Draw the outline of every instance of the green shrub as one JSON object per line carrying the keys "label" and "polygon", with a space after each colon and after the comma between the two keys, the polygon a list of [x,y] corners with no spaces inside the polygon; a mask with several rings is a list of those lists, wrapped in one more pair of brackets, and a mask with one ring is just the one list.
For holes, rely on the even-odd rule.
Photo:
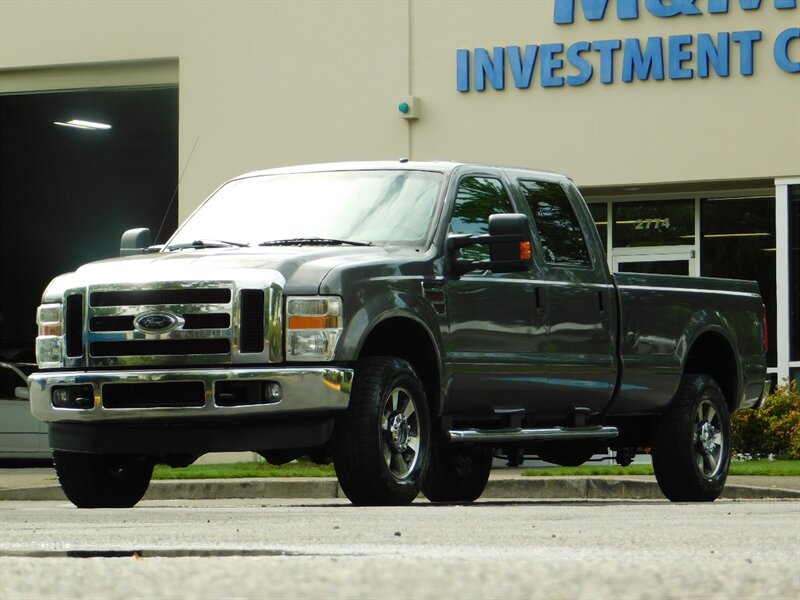
{"label": "green shrub", "polygon": [[747,454],[754,458],[772,455],[776,458],[789,459],[800,459],[800,392],[797,387],[797,383],[794,379],[790,383],[778,386],[758,410],[746,409],[735,412],[731,417],[732,433],[732,445],[734,454]]}

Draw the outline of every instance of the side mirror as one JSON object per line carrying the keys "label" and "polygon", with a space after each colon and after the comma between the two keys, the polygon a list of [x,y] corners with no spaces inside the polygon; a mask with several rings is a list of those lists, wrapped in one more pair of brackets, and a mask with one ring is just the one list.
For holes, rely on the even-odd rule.
{"label": "side mirror", "polygon": [[128,230],[124,232],[121,238],[120,249],[120,256],[129,256],[133,255],[144,254],[146,250],[151,244],[151,232],[149,228],[139,228]]}
{"label": "side mirror", "polygon": [[[446,241],[446,247],[449,268],[452,273],[458,276],[473,270],[490,270],[497,273],[528,271],[532,265],[532,253],[530,224],[527,216],[523,214],[494,214],[489,217],[489,235],[479,235],[451,234]],[[490,261],[471,261],[458,258],[458,251],[463,248],[484,243],[489,246]]]}

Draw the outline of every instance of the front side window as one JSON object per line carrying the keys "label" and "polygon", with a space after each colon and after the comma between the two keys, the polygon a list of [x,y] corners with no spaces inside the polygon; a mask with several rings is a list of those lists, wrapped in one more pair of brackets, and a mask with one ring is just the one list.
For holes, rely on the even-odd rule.
{"label": "front side window", "polygon": [[564,190],[558,183],[520,180],[520,186],[529,205],[538,229],[545,261],[550,264],[560,264],[590,266],[591,262],[585,239],[576,214]]}
{"label": "front side window", "polygon": [[[488,233],[488,220],[490,215],[497,214],[514,213],[513,208],[502,184],[498,179],[486,177],[469,176],[460,181],[450,224],[451,232],[459,234],[479,235]],[[476,261],[489,260],[489,246],[484,244],[479,244],[461,249],[461,257],[467,260]]]}

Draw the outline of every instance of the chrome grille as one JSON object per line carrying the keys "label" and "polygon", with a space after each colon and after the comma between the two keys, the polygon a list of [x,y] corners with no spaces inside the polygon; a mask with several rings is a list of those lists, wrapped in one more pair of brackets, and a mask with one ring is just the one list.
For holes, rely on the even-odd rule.
{"label": "chrome grille", "polygon": [[202,284],[190,281],[155,282],[144,286],[133,284],[115,284],[68,290],[65,294],[67,345],[69,351],[66,366],[120,366],[201,365],[243,363],[280,363],[282,341],[280,316],[282,279],[274,279],[276,272],[264,272],[266,281],[236,282],[215,281]]}

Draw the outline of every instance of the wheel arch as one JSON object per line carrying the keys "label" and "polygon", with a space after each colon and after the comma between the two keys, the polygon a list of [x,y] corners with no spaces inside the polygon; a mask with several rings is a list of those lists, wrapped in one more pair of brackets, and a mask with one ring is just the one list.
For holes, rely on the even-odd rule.
{"label": "wheel arch", "polygon": [[740,371],[733,345],[727,337],[720,330],[705,330],[695,337],[689,348],[683,370],[684,374],[695,373],[709,375],[717,381],[724,395],[727,406],[732,413],[738,406],[741,386]]}
{"label": "wheel arch", "polygon": [[431,416],[437,416],[441,402],[441,383],[440,356],[438,348],[430,331],[422,322],[408,315],[388,315],[377,323],[365,334],[358,353],[358,359],[374,356],[392,356],[406,360],[415,368],[421,378],[431,412]]}

